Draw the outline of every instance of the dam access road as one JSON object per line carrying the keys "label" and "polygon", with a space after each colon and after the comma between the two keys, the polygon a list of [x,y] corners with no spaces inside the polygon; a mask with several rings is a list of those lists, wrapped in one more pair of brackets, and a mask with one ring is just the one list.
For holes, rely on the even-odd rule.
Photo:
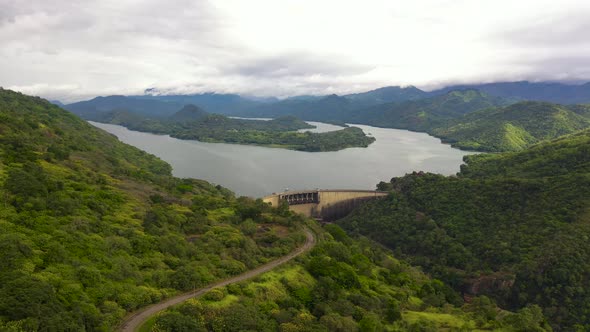
{"label": "dam access road", "polygon": [[118,331],[127,332],[132,332],[136,331],[150,318],[154,315],[170,307],[178,304],[192,298],[198,297],[215,288],[223,287],[235,283],[247,280],[262,274],[290,261],[296,257],[308,251],[314,247],[316,243],[316,238],[312,231],[306,227],[305,229],[306,237],[306,241],[303,245],[287,255],[236,276],[224,280],[218,281],[202,288],[172,297],[129,314],[119,326]]}

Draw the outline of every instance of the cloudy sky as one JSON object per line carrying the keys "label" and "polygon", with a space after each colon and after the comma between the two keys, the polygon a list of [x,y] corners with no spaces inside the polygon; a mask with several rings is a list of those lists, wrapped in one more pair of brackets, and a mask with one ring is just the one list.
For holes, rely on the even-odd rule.
{"label": "cloudy sky", "polygon": [[427,90],[452,83],[485,82],[516,80],[548,80],[572,82],[590,80],[590,1],[584,0],[361,0],[219,0],[215,1],[193,0],[0,0],[0,86],[46,97],[69,101],[110,94],[137,94],[153,86],[166,93],[228,92],[264,96],[282,96],[356,92],[389,85],[414,85]]}

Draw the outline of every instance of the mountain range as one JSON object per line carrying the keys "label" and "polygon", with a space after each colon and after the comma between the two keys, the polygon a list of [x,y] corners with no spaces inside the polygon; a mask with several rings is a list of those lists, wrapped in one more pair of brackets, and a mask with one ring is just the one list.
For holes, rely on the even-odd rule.
{"label": "mountain range", "polygon": [[452,90],[463,89],[476,89],[495,96],[512,99],[542,101],[564,104],[573,104],[590,103],[590,82],[579,85],[573,85],[550,82],[535,82],[521,81],[519,82],[509,82],[451,86],[438,90],[432,92],[435,93],[444,93]]}
{"label": "mountain range", "polygon": [[[451,91],[475,89],[495,97],[500,97],[511,101],[526,100],[543,101],[564,104],[571,104],[590,103],[590,83],[579,85],[545,82],[531,82],[523,81],[465,85],[455,85],[428,92],[412,86],[405,87],[393,86],[385,87],[361,93],[343,95],[311,96],[296,96],[281,100],[272,97],[268,98],[258,98],[241,96],[236,94],[225,94],[209,93],[182,95],[165,95],[154,89],[147,89],[144,95],[128,96],[115,96],[97,97],[93,99],[65,105],[67,110],[112,110],[118,108],[124,108],[153,115],[168,115],[187,104],[194,104],[209,112],[230,115],[275,117],[279,114],[284,115],[288,114],[297,116],[307,120],[315,120],[319,111],[326,114],[322,117],[338,116],[338,111],[345,110],[361,109],[382,104],[404,102],[410,100],[416,100],[445,94]],[[59,105],[60,101],[52,101]]]}
{"label": "mountain range", "polygon": [[[171,176],[171,166],[154,156],[128,145],[72,114],[42,99],[0,89],[0,250],[0,331],[116,331],[125,316],[175,295],[191,292],[242,273],[251,273],[260,266],[296,250],[307,238],[303,228],[312,228],[318,243],[314,249],[278,269],[251,280],[210,290],[198,299],[192,299],[152,317],[153,330],[174,331],[272,331],[311,330],[315,331],[400,330],[409,331],[499,329],[507,331],[549,331],[550,327],[538,306],[515,308],[514,312],[501,309],[484,296],[467,303],[447,285],[425,274],[374,242],[352,238],[335,224],[324,226],[291,212],[284,206],[273,208],[259,200],[235,196],[227,189],[196,179],[181,179]],[[183,119],[201,115],[199,108],[186,107],[177,115]]]}
{"label": "mountain range", "polygon": [[[166,119],[184,107],[187,114],[178,116],[186,116],[187,120],[194,116],[202,116],[208,110],[215,110],[222,113],[251,117],[277,118],[291,115],[304,120],[311,120],[339,124],[352,123],[425,132],[440,138],[458,148],[481,151],[515,151],[541,141],[587,128],[589,124],[590,113],[586,105],[565,105],[527,100],[531,98],[567,101],[590,100],[590,93],[584,94],[587,85],[573,86],[555,83],[514,82],[447,88],[427,93],[414,87],[386,87],[362,93],[341,96],[331,95],[320,97],[306,96],[294,97],[279,101],[268,99],[256,101],[236,95],[206,94],[183,96],[120,96],[98,97],[91,100],[67,105],[65,108],[86,119],[112,123],[137,123],[142,118]],[[199,106],[183,103],[192,101],[201,102]]]}
{"label": "mountain range", "polygon": [[[105,112],[116,110],[125,110],[151,117],[167,117],[188,104],[196,105],[207,112],[234,116],[275,118],[290,115],[306,120],[341,123],[346,122],[369,124],[376,126],[421,130],[426,123],[438,121],[452,115],[463,114],[486,107],[506,105],[522,100],[542,101],[564,104],[590,103],[590,84],[578,85],[570,85],[554,83],[508,82],[486,84],[453,86],[429,92],[424,91],[412,86],[404,87],[385,87],[365,92],[340,96],[334,94],[325,96],[297,96],[281,100],[274,98],[253,98],[232,94],[222,94],[210,93],[187,95],[157,95],[155,90],[146,90],[147,95],[135,96],[107,96],[65,105],[57,104],[77,114]],[[426,117],[421,113],[429,110],[435,112]],[[440,112],[449,112],[449,114],[436,114]],[[480,91],[467,93],[464,91]]]}

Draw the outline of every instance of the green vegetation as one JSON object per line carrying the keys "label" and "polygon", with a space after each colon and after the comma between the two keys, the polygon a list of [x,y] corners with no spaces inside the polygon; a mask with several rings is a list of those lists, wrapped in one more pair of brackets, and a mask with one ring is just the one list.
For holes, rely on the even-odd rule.
{"label": "green vegetation", "polygon": [[566,106],[542,102],[521,102],[506,106],[509,101],[487,95],[476,90],[452,91],[444,95],[397,104],[384,104],[350,115],[347,121],[355,123],[365,123],[376,126],[396,128],[427,132],[458,148],[470,150],[496,152],[522,150],[538,142],[552,139],[590,127],[590,107],[582,105]]}
{"label": "green vegetation", "polygon": [[[159,330],[368,330],[470,330],[549,331],[544,316],[558,329],[569,330],[589,326],[590,292],[585,284],[590,274],[589,226],[590,169],[590,130],[516,153],[471,156],[458,178],[417,173],[379,185],[393,193],[386,199],[369,203],[341,223],[354,234],[365,234],[393,249],[395,255],[365,238],[351,239],[336,224],[317,229],[321,242],[310,254],[297,258],[298,265],[289,265],[251,281],[214,290],[198,300],[190,301],[155,318],[152,322]],[[112,331],[126,313],[184,291],[205,286],[212,281],[241,273],[290,252],[306,239],[299,226],[305,221],[282,207],[274,210],[260,200],[236,198],[226,189],[202,181],[172,178],[170,166],[153,156],[125,144],[46,101],[0,89],[0,317],[1,331]],[[209,116],[190,106],[177,116],[175,126],[194,122],[195,117],[208,120]],[[117,112],[120,121],[135,121],[133,113]],[[435,280],[398,258],[423,267]],[[460,292],[471,300],[464,304]]]}
{"label": "green vegetation", "polygon": [[239,112],[244,116],[269,117],[275,118],[288,115],[307,120],[326,122],[337,122],[348,121],[348,116],[359,112],[363,112],[365,108],[386,103],[398,103],[410,100],[414,100],[428,97],[429,94],[414,87],[386,87],[362,93],[339,96],[334,94],[325,96],[301,96],[290,98],[272,103],[267,103]]}
{"label": "green vegetation", "polygon": [[392,191],[387,199],[370,202],[340,222],[343,228],[354,234],[365,235],[389,247],[396,255],[422,267],[433,276],[444,281],[467,297],[485,295],[493,299],[502,308],[516,310],[531,305],[539,305],[555,329],[567,331],[590,327],[590,290],[587,283],[590,277],[590,226],[590,129],[582,132],[537,145],[520,152],[491,155],[475,155],[466,157],[466,162],[458,176],[447,177],[431,174],[415,173],[380,183],[378,188]]}
{"label": "green vegetation", "polygon": [[174,294],[205,285],[216,279],[235,275],[290,252],[304,241],[305,235],[299,229],[300,219],[281,210],[272,209],[261,201],[235,197],[226,189],[198,180],[178,179],[171,176],[170,166],[153,156],[118,141],[115,137],[88,124],[84,121],[44,100],[0,89],[0,253],[0,331],[111,331],[126,313]]}
{"label": "green vegetation", "polygon": [[337,225],[326,225],[325,230],[317,230],[321,240],[311,253],[300,258],[297,265],[291,264],[263,275],[254,280],[213,290],[198,299],[193,299],[159,314],[156,318],[144,326],[143,331],[360,331],[424,331],[445,330],[468,331],[474,330],[533,331],[543,331],[548,329],[539,308],[534,306],[527,308],[516,314],[500,310],[486,297],[475,298],[472,303],[457,307],[461,301],[453,291],[438,280],[432,280],[418,270],[394,258],[385,250],[365,239],[359,241],[351,239]]}
{"label": "green vegetation", "polygon": [[[289,99],[278,103],[266,105],[258,109],[253,114],[260,116],[275,117],[289,115],[303,119],[334,123],[342,122],[367,124],[379,127],[385,127],[423,131],[436,125],[440,125],[446,121],[480,109],[508,104],[507,100],[491,96],[476,90],[467,90],[453,91],[443,94],[428,97],[426,93],[414,93],[416,89],[411,87],[406,89],[379,89],[366,94],[343,96],[330,95],[316,100],[293,100]],[[373,101],[365,104],[366,99]],[[394,94],[387,97],[389,92]],[[385,93],[381,99],[381,93]]]}
{"label": "green vegetation", "polygon": [[216,114],[209,114],[192,105],[187,105],[180,111],[167,118],[148,118],[129,111],[119,110],[108,112],[83,113],[78,114],[89,120],[121,125],[133,130],[162,134],[168,134],[173,137],[181,139],[192,139],[207,142],[217,142],[258,145],[313,152],[326,151],[335,151],[351,147],[365,147],[374,142],[374,138],[365,135],[361,129],[353,127],[326,133],[297,132],[295,130],[313,128],[315,127],[290,116],[274,119],[269,121],[236,119]]}
{"label": "green vegetation", "polygon": [[[288,114],[311,120],[367,124],[380,127],[404,129],[429,133],[458,148],[470,150],[494,152],[519,151],[541,141],[552,139],[590,127],[590,107],[583,105],[571,105],[567,106],[542,102],[527,101],[511,104],[514,100],[495,97],[474,89],[455,90],[425,98],[379,104],[363,109],[345,97],[330,96],[318,101],[293,101],[267,105],[266,108],[277,107],[271,114]],[[306,104],[314,104],[319,108],[312,112],[310,106]]]}
{"label": "green vegetation", "polygon": [[354,123],[365,123],[379,127],[386,127],[428,132],[432,129],[445,123],[450,119],[459,118],[468,113],[485,108],[506,104],[505,100],[488,95],[476,90],[462,90],[460,91],[452,91],[443,95],[401,103],[385,104],[376,106],[350,115],[350,121]]}
{"label": "green vegetation", "polygon": [[444,95],[397,104],[387,104],[376,106],[363,112],[358,112],[347,120],[354,123],[367,123],[374,126],[398,128],[426,132],[441,139],[455,147],[468,150],[497,152],[522,150],[538,142],[552,139],[590,127],[590,107],[582,105],[566,106],[542,102],[521,102],[506,106],[508,102],[499,98],[495,98],[475,90],[465,90],[461,91],[452,91]]}
{"label": "green vegetation", "polygon": [[430,133],[459,148],[484,151],[517,151],[544,140],[548,140],[590,127],[590,107],[578,105],[572,107],[540,102],[521,102],[506,107],[486,109],[468,114],[450,121],[445,125],[427,129]]}
{"label": "green vegetation", "polygon": [[[67,109],[87,119],[103,122],[92,118],[94,114],[123,111],[133,112],[137,115],[122,115],[130,123],[135,124],[148,117],[163,119],[172,115],[182,105],[194,103],[216,113],[240,115],[250,117],[272,117],[294,116],[300,119],[338,124],[354,123],[424,132],[440,138],[445,142],[461,149],[492,152],[518,151],[536,143],[587,128],[590,122],[590,107],[570,104],[587,102],[590,83],[577,86],[549,83],[509,82],[447,87],[433,92],[425,92],[413,87],[386,87],[358,94],[318,96],[300,96],[274,102],[270,100],[256,102],[233,95],[208,94],[184,96],[158,96],[128,97],[120,96],[98,97],[92,100],[66,105]],[[366,146],[373,141],[357,132],[353,135],[342,133],[334,146],[327,147],[311,144],[317,137],[303,137],[292,134],[281,134],[262,128],[249,129],[247,124],[240,124],[239,128],[232,128],[239,133],[196,128],[192,131],[164,126],[159,123],[143,123],[136,130],[165,133],[210,142],[226,142],[280,147],[308,151],[336,150],[352,146]],[[523,102],[510,106],[510,104],[524,100],[546,101],[567,104],[569,106],[539,102]]]}

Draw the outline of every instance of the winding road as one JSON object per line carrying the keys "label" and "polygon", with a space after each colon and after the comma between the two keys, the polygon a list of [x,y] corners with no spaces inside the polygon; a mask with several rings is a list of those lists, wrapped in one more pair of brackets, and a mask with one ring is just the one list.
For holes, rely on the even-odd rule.
{"label": "winding road", "polygon": [[185,301],[191,298],[198,297],[215,288],[222,287],[234,283],[243,281],[252,278],[269,271],[293,259],[303,253],[311,249],[316,243],[316,239],[312,231],[306,228],[305,231],[307,237],[305,244],[287,255],[236,276],[213,283],[203,288],[176,296],[146,307],[127,316],[119,326],[118,331],[129,332],[134,332],[152,316],[170,307]]}

